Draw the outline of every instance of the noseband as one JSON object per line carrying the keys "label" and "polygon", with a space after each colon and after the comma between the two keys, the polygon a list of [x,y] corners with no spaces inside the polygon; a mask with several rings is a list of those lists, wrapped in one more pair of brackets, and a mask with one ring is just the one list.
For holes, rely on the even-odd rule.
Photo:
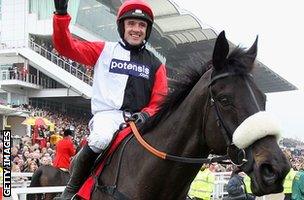
{"label": "noseband", "polygon": [[255,96],[252,89],[249,84],[247,79],[253,75],[246,73],[248,74],[234,73],[228,72],[221,74],[217,75],[212,78],[208,86],[210,103],[211,104],[207,103],[204,114],[204,126],[206,125],[207,117],[207,110],[214,106],[215,110],[217,123],[225,140],[227,147],[227,154],[223,156],[219,156],[211,158],[191,158],[172,155],[166,153],[158,150],[153,147],[146,142],[139,133],[135,124],[132,120],[127,117],[125,111],[123,112],[124,118],[131,128],[136,138],[142,146],[146,148],[149,152],[162,159],[180,162],[187,163],[194,163],[199,164],[216,162],[220,162],[229,159],[231,160],[231,163],[239,167],[246,172],[251,171],[253,162],[252,152],[251,147],[244,149],[240,149],[233,144],[232,139],[232,131],[226,126],[225,121],[219,109],[218,103],[214,96],[212,92],[212,86],[217,80],[228,77],[233,76],[243,76],[244,80],[252,98],[257,108],[257,112],[261,110],[258,104]]}

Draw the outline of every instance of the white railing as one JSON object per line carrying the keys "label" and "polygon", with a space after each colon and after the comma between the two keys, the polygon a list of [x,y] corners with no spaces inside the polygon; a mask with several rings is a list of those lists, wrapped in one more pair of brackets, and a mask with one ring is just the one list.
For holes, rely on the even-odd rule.
{"label": "white railing", "polygon": [[36,75],[25,73],[23,73],[16,70],[1,70],[0,73],[0,79],[1,81],[10,80],[16,80],[32,84],[39,86],[41,86],[44,88],[53,88],[56,86],[56,82],[53,80],[49,78],[43,78],[39,77],[39,79]]}
{"label": "white railing", "polygon": [[27,187],[29,186],[31,181],[28,179],[31,178],[33,175],[33,173],[29,172],[12,172],[11,176],[12,180],[11,182],[12,188],[22,188]]}
{"label": "white railing", "polygon": [[[61,57],[54,53],[53,53],[45,48],[30,40],[29,43],[29,47],[37,53],[41,55],[57,65],[79,79],[90,85],[92,85],[92,81],[93,81],[92,77],[88,75],[82,71],[78,68],[74,66],[70,63],[65,60]],[[75,65],[79,66],[81,65],[75,62],[74,61]]]}
{"label": "white railing", "polygon": [[218,172],[216,173],[215,174],[215,180],[213,192],[212,197],[213,200],[218,199],[222,199],[227,193],[225,189],[225,184],[226,186],[228,182],[231,175],[231,172]]}
{"label": "white railing", "polygon": [[37,77],[36,75],[25,73],[27,74],[23,74],[15,70],[1,70],[1,75],[0,80],[4,81],[5,80],[18,80],[33,84],[39,85],[39,80],[38,82]]}
{"label": "white railing", "polygon": [[61,186],[41,187],[29,187],[30,183],[30,180],[27,179],[33,176],[33,173],[29,172],[12,172],[11,176],[12,178],[12,184],[11,182],[12,189],[12,193],[11,199],[14,200],[26,200],[26,195],[29,194],[35,194],[54,193],[60,193],[64,191],[65,186]]}

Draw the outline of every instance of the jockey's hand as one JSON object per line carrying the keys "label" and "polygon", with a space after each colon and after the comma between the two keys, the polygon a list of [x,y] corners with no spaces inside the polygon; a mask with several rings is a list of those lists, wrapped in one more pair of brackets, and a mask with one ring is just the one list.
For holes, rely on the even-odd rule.
{"label": "jockey's hand", "polygon": [[144,123],[149,117],[149,114],[146,112],[137,112],[133,114],[132,115],[131,117],[137,125],[140,124]]}
{"label": "jockey's hand", "polygon": [[55,8],[55,14],[60,15],[65,15],[67,14],[68,0],[54,0]]}

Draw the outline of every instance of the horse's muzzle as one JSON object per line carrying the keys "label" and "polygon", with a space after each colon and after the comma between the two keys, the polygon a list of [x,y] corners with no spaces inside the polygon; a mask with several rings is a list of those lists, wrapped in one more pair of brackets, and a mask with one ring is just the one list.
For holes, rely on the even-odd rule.
{"label": "horse's muzzle", "polygon": [[258,166],[255,166],[253,171],[254,175],[252,180],[251,182],[252,186],[251,188],[253,193],[258,196],[261,196],[273,193],[278,193],[282,192],[284,188],[283,187],[284,179],[290,169],[290,167],[288,164],[284,167],[279,169],[276,168],[274,164],[264,163]]}

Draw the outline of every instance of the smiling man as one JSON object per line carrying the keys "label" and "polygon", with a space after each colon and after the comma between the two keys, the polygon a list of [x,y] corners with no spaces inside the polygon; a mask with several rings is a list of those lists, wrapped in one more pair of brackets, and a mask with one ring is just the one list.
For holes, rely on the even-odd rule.
{"label": "smiling man", "polygon": [[146,119],[156,113],[160,102],[167,93],[167,82],[165,65],[160,62],[152,52],[148,51],[145,47],[146,43],[149,38],[152,28],[154,17],[151,7],[145,2],[141,0],[133,0],[125,1],[118,10],[117,19],[117,24],[118,32],[121,38],[120,42],[111,42],[101,41],[95,42],[81,41],[73,38],[68,28],[71,18],[67,12],[68,0],[54,0],[55,5],[55,9],[53,21],[53,40],[56,50],[62,55],[78,62],[94,68],[93,88],[93,92],[91,100],[91,108],[94,115],[89,124],[90,130],[90,135],[88,139],[88,145],[84,146],[75,157],[72,164],[71,174],[71,178],[67,186],[60,199],[70,199],[77,192],[84,181],[89,174],[92,167],[97,156],[105,150],[112,139],[114,133],[123,121],[123,110],[130,110],[137,124],[144,123]]}
{"label": "smiling man", "polygon": [[145,38],[146,36],[146,32],[148,24],[147,22],[142,20],[136,19],[125,19],[124,22],[125,33],[124,34],[124,38],[130,45],[137,46],[141,44]]}

